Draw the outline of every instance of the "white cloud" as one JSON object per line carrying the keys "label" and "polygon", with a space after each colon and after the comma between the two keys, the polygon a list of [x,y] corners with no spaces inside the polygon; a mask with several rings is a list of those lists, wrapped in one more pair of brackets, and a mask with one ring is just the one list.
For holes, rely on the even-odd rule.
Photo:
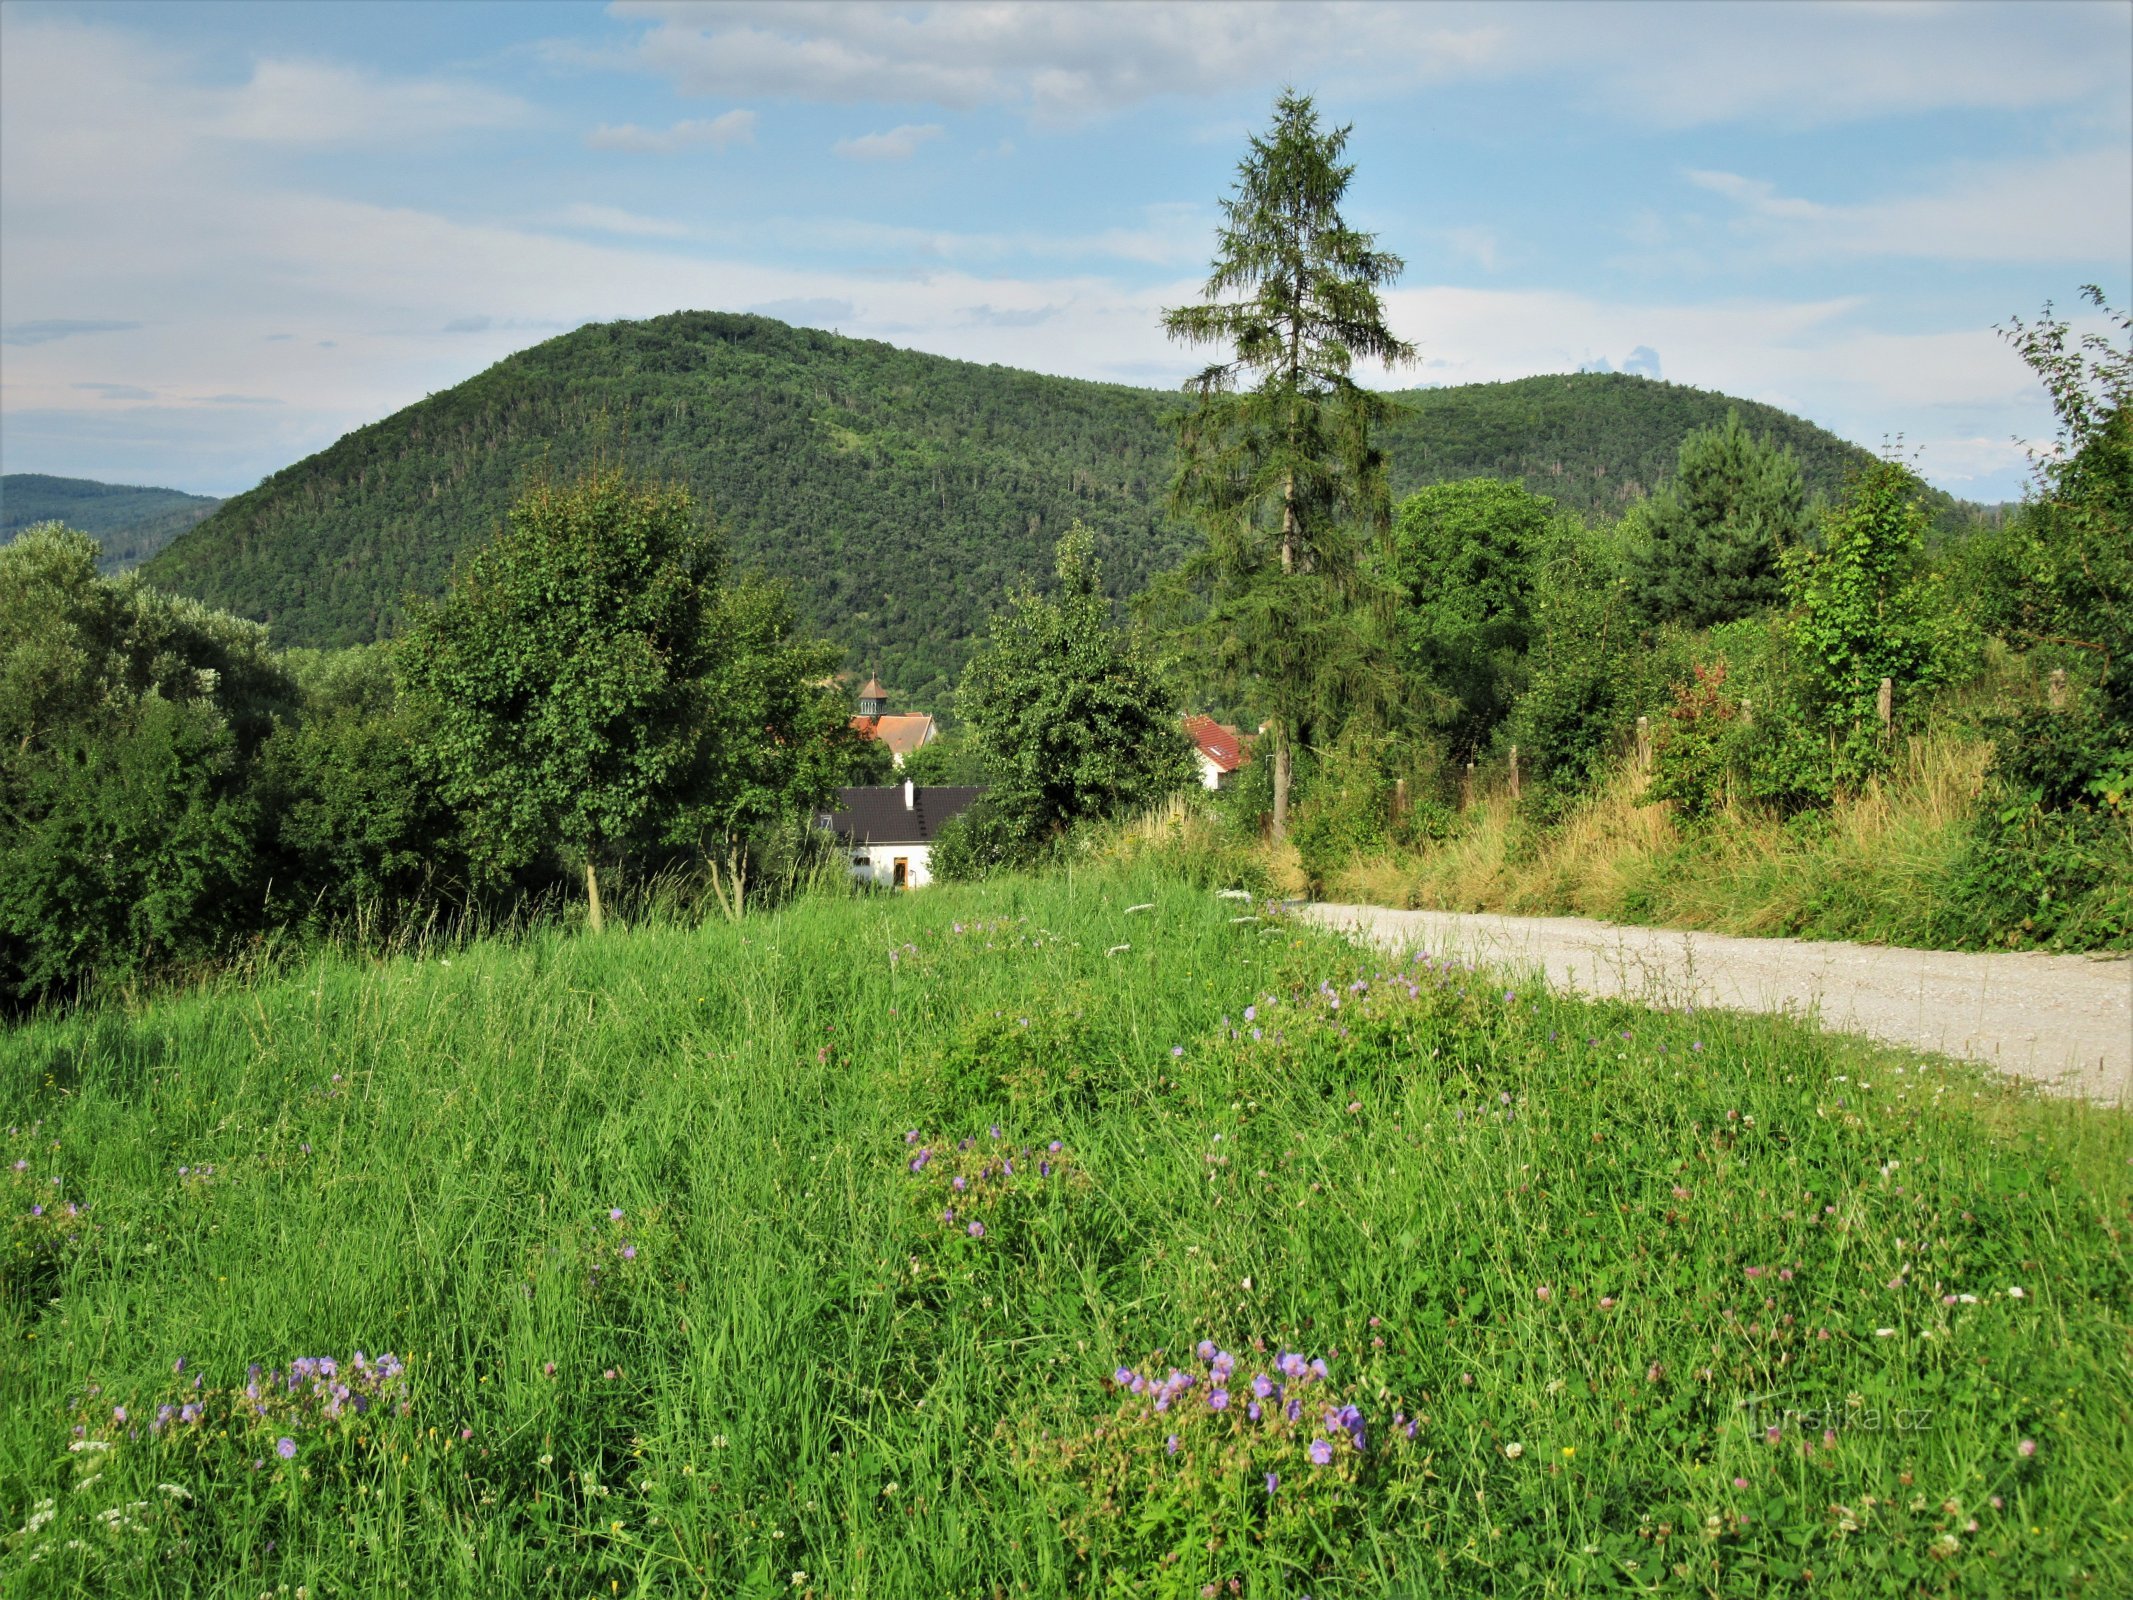
{"label": "white cloud", "polygon": [[706,147],[720,151],[735,143],[753,144],[758,120],[757,113],[747,109],[732,109],[714,118],[681,120],[665,130],[644,129],[634,124],[603,125],[591,131],[584,140],[589,149],[661,154]]}
{"label": "white cloud", "polygon": [[1490,15],[1477,11],[1455,26],[1438,26],[1434,8],[1358,4],[1274,5],[1208,0],[1199,3],[850,5],[803,0],[696,3],[692,0],[615,0],[614,14],[652,24],[635,44],[634,64],[672,80],[684,93],[766,95],[834,104],[930,104],[957,111],[998,104],[1026,107],[1048,121],[1071,121],[1159,96],[1216,94],[1292,72],[1346,68],[1385,73],[1389,54],[1402,81],[1414,83],[1487,64],[1501,50],[1505,31]]}
{"label": "white cloud", "polygon": [[1829,204],[1780,194],[1770,182],[1721,171],[1689,170],[1690,183],[1723,197],[1739,207],[1739,224],[1751,237],[1799,256],[1903,256],[1942,260],[2033,262],[2121,262],[2133,237],[2133,151],[2119,144],[2039,161],[1966,165],[1951,172],[1931,191],[1848,204]]}
{"label": "white cloud", "polygon": [[943,136],[945,129],[939,124],[904,124],[888,130],[837,140],[832,151],[841,158],[863,161],[896,161],[909,159],[920,146]]}
{"label": "white cloud", "polygon": [[580,202],[571,204],[554,214],[553,221],[560,226],[619,235],[650,238],[682,238],[694,232],[689,225],[668,219],[645,216],[618,207]]}
{"label": "white cloud", "polygon": [[2097,103],[2114,129],[2126,123],[2126,59],[2133,46],[2133,7],[2086,4],[1979,6],[1801,4],[1754,0],[1716,7],[1563,3],[1506,6],[1459,0],[1427,6],[1371,0],[1260,4],[1242,0],[1143,0],[1139,3],[839,3],[835,0],[615,0],[615,15],[648,24],[625,59],[690,94],[772,96],[830,104],[929,104],[957,111],[995,104],[1027,109],[1044,121],[1066,122],[1163,97],[1227,97],[1243,86],[1307,80],[1351,96],[1467,77],[1548,77],[1636,122],[1682,128],[1744,119],[1806,127],[1941,109],[2069,109]]}
{"label": "white cloud", "polygon": [[230,91],[195,91],[211,108],[202,125],[215,136],[284,147],[294,144],[347,145],[410,143],[476,130],[518,126],[532,119],[534,109],[522,99],[474,83],[434,79],[386,79],[334,64],[286,60],[261,60],[246,83]]}

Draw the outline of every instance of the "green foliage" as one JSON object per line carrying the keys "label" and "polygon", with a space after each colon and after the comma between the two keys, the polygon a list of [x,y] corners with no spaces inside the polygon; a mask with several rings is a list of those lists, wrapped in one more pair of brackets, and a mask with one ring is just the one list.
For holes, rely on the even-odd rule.
{"label": "green foliage", "polygon": [[[682,483],[720,518],[736,562],[789,582],[801,622],[924,703],[944,697],[1007,591],[1044,576],[1057,535],[1078,519],[1094,530],[1115,598],[1138,592],[1195,546],[1193,530],[1163,510],[1177,395],[962,362],[747,316],[690,311],[640,322],[591,325],[540,344],[347,436],[234,499],[150,564],[156,583],[271,624],[279,642],[308,646],[356,644],[396,632],[407,594],[436,595],[541,470],[565,478],[607,453],[648,478]],[[1583,514],[1613,516],[1660,480],[1689,429],[1722,421],[1729,404],[1800,457],[1814,492],[1830,494],[1860,451],[1795,416],[1705,391],[1624,375],[1571,374],[1403,393],[1381,432],[1393,492],[1484,474],[1521,480]]]}
{"label": "green foliage", "polygon": [[245,788],[253,755],[275,718],[294,700],[294,686],[266,651],[263,629],[124,579],[99,576],[96,545],[85,535],[48,524],[0,549],[0,719],[0,992],[18,1000],[74,988],[95,976],[119,979],[170,961],[198,959],[223,948],[254,892],[253,806]]}
{"label": "green foliage", "polygon": [[1780,554],[1803,543],[1811,531],[1802,469],[1788,448],[1750,434],[1738,411],[1730,409],[1722,426],[1694,431],[1680,444],[1676,475],[1637,510],[1635,521],[1647,544],[1641,561],[1640,600],[1651,620],[1700,627],[1744,617],[1780,599]]}
{"label": "green foliage", "polygon": [[25,473],[0,475],[0,545],[39,523],[58,522],[92,536],[99,544],[98,567],[105,575],[115,575],[139,565],[174,539],[209,516],[223,503],[219,500],[168,489],[113,485],[94,481]]}
{"label": "green foliage", "polygon": [[1311,98],[1284,90],[1268,133],[1254,136],[1232,192],[1222,203],[1224,222],[1202,303],[1165,312],[1170,337],[1227,352],[1186,385],[1195,402],[1177,421],[1177,466],[1170,498],[1172,510],[1200,522],[1207,542],[1186,571],[1208,589],[1208,609],[1197,630],[1206,652],[1271,713],[1266,742],[1273,769],[1272,831],[1277,842],[1285,833],[1292,743],[1344,701],[1354,707],[1360,666],[1375,654],[1362,594],[1364,538],[1381,533],[1390,521],[1387,468],[1372,431],[1392,412],[1392,401],[1355,383],[1351,368],[1358,357],[1395,367],[1412,362],[1414,351],[1386,327],[1378,291],[1395,281],[1405,264],[1346,223],[1339,210],[1355,168],[1341,160],[1351,129],[1320,130]]}
{"label": "green foliage", "polygon": [[1881,680],[1892,679],[1894,715],[1908,724],[1924,695],[1948,680],[1958,665],[1964,637],[1961,618],[1948,614],[1937,577],[1921,560],[1926,522],[1919,480],[1900,462],[1882,461],[1862,469],[1848,482],[1842,500],[1824,516],[1820,548],[1792,547],[1785,554],[1784,579],[1792,610],[1788,623],[1800,674],[1803,704],[1811,721],[1829,740],[1833,784],[1854,787],[1885,763],[1889,748],[1877,718]]}
{"label": "green foliage", "polygon": [[652,844],[696,801],[714,704],[707,681],[720,661],[716,628],[723,555],[684,490],[636,486],[619,471],[603,468],[565,486],[538,486],[515,507],[508,528],[463,568],[442,600],[418,607],[398,656],[398,669],[425,737],[423,756],[447,803],[461,813],[478,863],[509,872],[557,843],[591,862]]}
{"label": "green foliage", "polygon": [[1658,715],[1669,701],[1672,684],[1688,677],[1689,638],[1674,627],[1647,636],[1633,605],[1623,552],[1607,531],[1572,531],[1554,549],[1534,579],[1533,636],[1526,687],[1498,732],[1498,745],[1518,744],[1523,770],[1533,776],[1532,805],[1546,816],[1598,781],[1628,749],[1638,715]]}
{"label": "green foliage", "polygon": [[1026,850],[1056,837],[1079,821],[1149,806],[1192,782],[1193,766],[1177,702],[1141,647],[1114,627],[1089,532],[1075,528],[1057,546],[1057,589],[1047,596],[1028,589],[1014,595],[965,673],[956,704],[967,727],[968,748],[986,776],[986,821],[962,831],[972,840],[996,818]]}
{"label": "green foliage", "polygon": [[[343,1595],[1092,1596],[1162,1593],[1184,1562],[1251,1597],[1652,1593],[1673,1600],[2116,1597],[2133,1589],[2125,1542],[2126,1115],[1772,1018],[1588,1003],[1443,961],[1391,961],[1297,925],[1231,921],[1248,908],[1168,876],[1087,871],[920,894],[798,902],[769,926],[637,927],[598,941],[546,930],[429,959],[318,959],[285,976],[30,1020],[0,1036],[0,1188],[12,1212],[77,1205],[88,1222],[0,1306],[4,1587],[30,1595]],[[246,1407],[246,1368],[356,1350],[405,1362],[404,1395],[334,1418],[309,1384]],[[1238,1405],[1284,1352],[1325,1357],[1330,1406],[1247,1433]],[[1160,1362],[1201,1380],[1157,1422],[1127,1381]],[[1230,1407],[1213,1409],[1201,1340],[1235,1356]],[[975,1189],[982,1238],[939,1220]],[[204,1404],[207,1422],[155,1424],[161,1404]],[[1364,1449],[1337,1416],[1363,1412]]]}
{"label": "green foliage", "polygon": [[258,788],[273,859],[273,877],[284,914],[329,925],[365,912],[411,910],[419,901],[463,896],[471,873],[452,815],[421,756],[427,732],[415,710],[397,696],[387,647],[369,646],[338,652],[309,652],[285,659],[304,690],[302,711],[267,740],[261,751]]}
{"label": "green foliage", "polygon": [[1449,702],[1444,713],[1432,719],[1454,751],[1481,749],[1507,714],[1525,680],[1526,658],[1533,641],[1534,580],[1557,538],[1555,503],[1516,485],[1493,479],[1477,479],[1420,490],[1400,503],[1394,533],[1392,574],[1401,594],[1400,626],[1411,670]]}
{"label": "green foliage", "polygon": [[984,783],[984,768],[970,741],[959,733],[940,735],[905,756],[900,776],[920,786],[970,786]]}

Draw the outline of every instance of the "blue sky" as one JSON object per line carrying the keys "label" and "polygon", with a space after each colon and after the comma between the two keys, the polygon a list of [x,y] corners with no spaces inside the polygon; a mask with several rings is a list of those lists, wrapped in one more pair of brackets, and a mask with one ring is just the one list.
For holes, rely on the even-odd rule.
{"label": "blue sky", "polygon": [[2095,281],[2120,305],[2133,295],[2133,4],[1764,4],[874,5],[617,0],[614,4],[57,4],[0,3],[0,467],[231,493],[368,422],[579,323],[693,307],[750,310],[951,355],[1073,375],[1168,386],[1195,364],[1159,333],[1159,311],[1198,292],[1221,193],[1284,82],[1354,127],[1350,215],[1409,263],[1388,307],[1423,359],[1401,382],[1460,383],[1607,364],[1783,405],[1872,448],[1900,434],[1929,479],[1972,499],[2012,498],[2051,420],[2033,381],[1991,329]]}

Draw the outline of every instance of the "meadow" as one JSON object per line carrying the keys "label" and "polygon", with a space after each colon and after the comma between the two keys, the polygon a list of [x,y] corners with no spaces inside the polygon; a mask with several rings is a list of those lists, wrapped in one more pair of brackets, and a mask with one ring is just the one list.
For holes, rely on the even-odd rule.
{"label": "meadow", "polygon": [[1144,865],[889,898],[812,898],[740,923],[523,933],[372,958],[345,955],[16,1023],[0,1040],[9,1235],[0,1303],[0,1592],[14,1595],[1142,1596],[2133,1594],[2132,1126],[2127,1117],[1781,1021],[1576,1002],[1435,955],[1376,957]]}

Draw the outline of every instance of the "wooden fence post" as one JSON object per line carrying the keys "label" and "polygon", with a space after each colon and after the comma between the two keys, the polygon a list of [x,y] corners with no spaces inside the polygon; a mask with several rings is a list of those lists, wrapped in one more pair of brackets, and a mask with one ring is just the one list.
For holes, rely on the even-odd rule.
{"label": "wooden fence post", "polygon": [[2048,686],[2048,703],[2051,709],[2057,710],[2065,707],[2067,700],[2067,681],[2065,668],[2054,668],[2050,674]]}
{"label": "wooden fence post", "polygon": [[1649,772],[1652,764],[1652,738],[1648,716],[1639,716],[1636,725],[1636,764],[1639,772]]}
{"label": "wooden fence post", "polygon": [[1461,809],[1465,810],[1470,808],[1474,800],[1475,764],[1470,760],[1465,766],[1461,794]]}
{"label": "wooden fence post", "polygon": [[1509,789],[1511,798],[1515,803],[1520,795],[1520,767],[1518,746],[1514,744],[1510,747],[1509,762]]}
{"label": "wooden fence post", "polygon": [[1879,721],[1881,738],[1885,741],[1890,737],[1892,724],[1893,694],[1893,680],[1885,676],[1880,682],[1877,698],[1877,713]]}
{"label": "wooden fence post", "polygon": [[1395,781],[1392,805],[1392,819],[1396,825],[1405,819],[1409,808],[1408,782],[1403,776]]}

